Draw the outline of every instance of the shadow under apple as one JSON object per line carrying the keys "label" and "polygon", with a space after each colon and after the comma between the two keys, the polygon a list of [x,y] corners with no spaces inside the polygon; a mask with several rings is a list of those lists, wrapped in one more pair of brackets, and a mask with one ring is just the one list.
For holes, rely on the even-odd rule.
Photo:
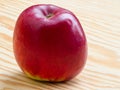
{"label": "shadow under apple", "polygon": [[54,90],[58,89],[61,90],[67,90],[65,89],[74,90],[74,89],[77,90],[75,89],[79,90],[80,88],[81,81],[76,78],[78,77],[76,77],[69,81],[62,82],[56,83],[48,82],[38,81],[28,78],[25,74],[20,71],[16,71],[18,72],[14,72],[14,73],[4,80],[1,82],[4,82],[4,86],[11,86],[6,88],[14,87],[14,88],[10,90],[18,89],[17,90],[21,89],[24,90],[29,90],[27,89],[32,90],[42,90],[40,89],[45,90],[43,89]]}

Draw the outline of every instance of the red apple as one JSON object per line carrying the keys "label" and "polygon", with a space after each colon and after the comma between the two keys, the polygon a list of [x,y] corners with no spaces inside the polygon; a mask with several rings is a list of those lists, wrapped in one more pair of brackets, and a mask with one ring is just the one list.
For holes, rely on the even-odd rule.
{"label": "red apple", "polygon": [[85,64],[87,55],[87,43],[85,35],[81,25],[79,21],[74,14],[70,11],[60,7],[54,5],[48,4],[41,4],[39,5],[35,5],[28,8],[22,12],[17,21],[16,24],[14,32],[13,42],[14,52],[16,60],[20,67],[27,76],[33,79],[42,81],[59,82],[69,80],[76,76],[83,68]]}

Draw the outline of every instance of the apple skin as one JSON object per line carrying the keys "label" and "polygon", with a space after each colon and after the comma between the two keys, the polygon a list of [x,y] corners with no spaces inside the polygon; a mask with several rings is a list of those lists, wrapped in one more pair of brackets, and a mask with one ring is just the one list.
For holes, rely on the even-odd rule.
{"label": "apple skin", "polygon": [[57,82],[66,81],[71,79],[81,72],[86,62],[87,54],[87,41],[82,27],[79,21],[74,14],[70,11],[54,5],[48,4],[38,4],[40,5],[35,5],[28,8],[21,13],[16,23],[15,29],[14,32],[13,43],[14,53],[16,60],[20,67],[27,76],[33,79],[42,81]]}

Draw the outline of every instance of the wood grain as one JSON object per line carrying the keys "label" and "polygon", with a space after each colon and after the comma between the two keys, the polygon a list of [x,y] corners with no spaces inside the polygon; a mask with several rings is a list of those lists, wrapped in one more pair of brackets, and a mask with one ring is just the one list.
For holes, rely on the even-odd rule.
{"label": "wood grain", "polygon": [[[120,90],[120,0],[0,0],[0,90]],[[13,52],[12,40],[14,27],[19,14],[26,8],[29,6],[36,4],[40,4],[42,3],[49,3],[61,6],[74,12],[81,22],[82,25],[85,31],[87,37],[89,50],[87,62],[85,67],[81,74],[80,74],[76,77],[70,81],[63,83],[48,83],[38,82],[30,79],[25,76],[20,69],[16,63]]]}

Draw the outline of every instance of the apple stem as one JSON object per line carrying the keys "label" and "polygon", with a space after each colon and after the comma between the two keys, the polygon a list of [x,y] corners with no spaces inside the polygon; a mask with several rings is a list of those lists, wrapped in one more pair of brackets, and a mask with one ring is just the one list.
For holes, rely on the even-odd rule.
{"label": "apple stem", "polygon": [[51,14],[50,12],[49,14],[45,16],[48,18],[49,18],[53,16],[52,12]]}

